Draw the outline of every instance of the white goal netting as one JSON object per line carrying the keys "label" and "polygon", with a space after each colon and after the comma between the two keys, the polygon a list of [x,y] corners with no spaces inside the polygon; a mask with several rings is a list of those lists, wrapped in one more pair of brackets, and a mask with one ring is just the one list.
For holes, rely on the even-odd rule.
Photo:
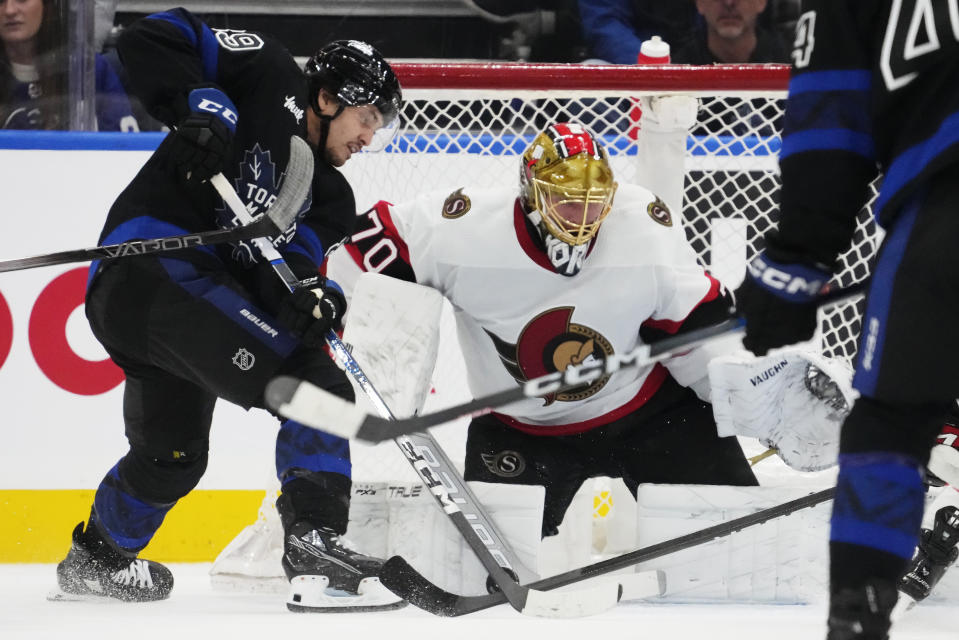
{"label": "white goal netting", "polygon": [[[731,289],[737,287],[745,274],[745,263],[760,248],[762,236],[777,220],[780,182],[777,159],[789,68],[781,65],[693,67],[683,66],[644,67],[524,64],[399,64],[395,66],[404,88],[403,128],[384,153],[359,155],[343,168],[356,192],[358,208],[361,212],[380,199],[401,203],[427,190],[517,184],[519,156],[537,133],[556,120],[578,121],[590,127],[608,148],[618,182],[636,181],[638,96],[693,95],[700,101],[697,120],[687,136],[682,211],[689,240],[706,266]],[[851,360],[856,353],[862,298],[830,308],[821,318],[822,350],[826,355]],[[863,210],[851,249],[842,256],[835,284],[844,288],[865,278],[880,237],[868,208]],[[377,481],[394,472],[405,479],[404,462],[384,464],[391,456],[375,456],[372,466],[361,462],[366,453],[360,448],[355,472],[361,480],[367,468]],[[437,373],[437,406],[446,406],[465,399],[465,391],[448,389],[455,376],[441,370]]]}

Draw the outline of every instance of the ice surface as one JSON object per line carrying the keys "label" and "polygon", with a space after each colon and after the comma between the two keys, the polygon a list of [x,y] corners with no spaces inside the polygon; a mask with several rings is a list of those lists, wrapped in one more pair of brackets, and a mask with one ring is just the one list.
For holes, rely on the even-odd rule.
{"label": "ice surface", "polygon": [[[144,604],[68,602],[49,602],[45,597],[55,583],[55,565],[0,564],[0,640],[33,639],[106,640],[111,638],[233,640],[369,639],[378,640],[488,640],[492,638],[521,638],[551,640],[611,639],[702,640],[822,640],[825,636],[825,605],[787,606],[718,604],[714,605],[623,603],[602,615],[581,619],[548,620],[523,616],[504,605],[456,619],[438,618],[410,606],[401,610],[371,614],[296,614],[286,611],[283,596],[223,593],[212,590],[208,576],[209,564],[171,564],[176,583],[170,600]],[[955,640],[958,607],[928,604],[912,610],[893,630],[892,640]]]}

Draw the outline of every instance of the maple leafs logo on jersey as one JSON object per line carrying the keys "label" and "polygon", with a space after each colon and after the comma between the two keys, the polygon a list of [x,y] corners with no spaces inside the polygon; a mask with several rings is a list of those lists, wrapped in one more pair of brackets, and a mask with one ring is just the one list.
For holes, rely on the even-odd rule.
{"label": "maple leafs logo on jersey", "polygon": [[[276,164],[272,161],[271,152],[255,144],[253,149],[245,152],[238,176],[233,182],[238,195],[245,204],[248,212],[255,217],[263,213],[275,202],[286,173],[277,174]],[[261,257],[251,241],[240,241],[232,245],[232,258],[247,266],[257,263]],[[231,228],[243,224],[225,203],[216,209],[217,223],[222,228]],[[273,245],[280,248],[286,245],[296,233],[296,221],[285,232],[273,238]],[[308,211],[312,203],[312,187],[296,217],[297,221]]]}
{"label": "maple leafs logo on jersey", "polygon": [[[570,366],[610,357],[613,353],[612,346],[606,338],[592,328],[571,322],[574,307],[558,307],[539,314],[524,327],[516,344],[508,343],[488,331],[503,364],[509,373],[521,384],[531,379],[552,373],[564,371]],[[545,407],[556,401],[569,402],[583,400],[595,394],[605,386],[611,376],[605,375],[592,382],[565,391],[544,396]]]}

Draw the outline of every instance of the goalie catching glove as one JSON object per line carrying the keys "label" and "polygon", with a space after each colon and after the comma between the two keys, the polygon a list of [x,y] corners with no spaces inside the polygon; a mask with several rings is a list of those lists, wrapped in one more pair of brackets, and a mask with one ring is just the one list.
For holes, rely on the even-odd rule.
{"label": "goalie catching glove", "polygon": [[278,321],[285,326],[307,346],[319,346],[324,344],[324,336],[331,330],[339,330],[342,326],[342,319],[346,309],[347,303],[342,289],[333,281],[321,277],[302,282],[299,288],[292,292],[282,301],[277,317]]}
{"label": "goalie catching glove", "polygon": [[827,358],[816,352],[800,349],[786,349],[764,357],[756,357],[745,352],[714,358],[708,365],[714,415],[719,436],[743,436],[757,438],[763,445],[775,449],[787,465],[800,471],[819,471],[837,463],[840,428],[852,405],[854,394],[851,385],[852,370],[842,361]]}

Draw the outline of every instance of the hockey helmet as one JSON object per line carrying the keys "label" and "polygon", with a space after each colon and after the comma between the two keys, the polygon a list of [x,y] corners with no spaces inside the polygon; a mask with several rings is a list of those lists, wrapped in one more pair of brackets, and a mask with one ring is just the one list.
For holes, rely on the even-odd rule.
{"label": "hockey helmet", "polygon": [[520,177],[521,196],[526,206],[539,212],[545,231],[563,242],[574,246],[586,243],[597,233],[601,224],[610,211],[617,187],[606,150],[585,126],[575,123],[554,123],[538,134],[523,154]]}
{"label": "hockey helmet", "polygon": [[398,79],[389,64],[377,50],[366,42],[355,40],[337,40],[324,46],[308,59],[304,69],[308,82],[308,93],[310,104],[314,110],[318,112],[317,100],[320,89],[324,89],[337,98],[341,105],[348,106],[374,105],[382,116],[383,122],[376,137],[381,139],[379,145],[375,139],[372,148],[382,148],[388,143],[397,129],[402,102],[402,93]]}

